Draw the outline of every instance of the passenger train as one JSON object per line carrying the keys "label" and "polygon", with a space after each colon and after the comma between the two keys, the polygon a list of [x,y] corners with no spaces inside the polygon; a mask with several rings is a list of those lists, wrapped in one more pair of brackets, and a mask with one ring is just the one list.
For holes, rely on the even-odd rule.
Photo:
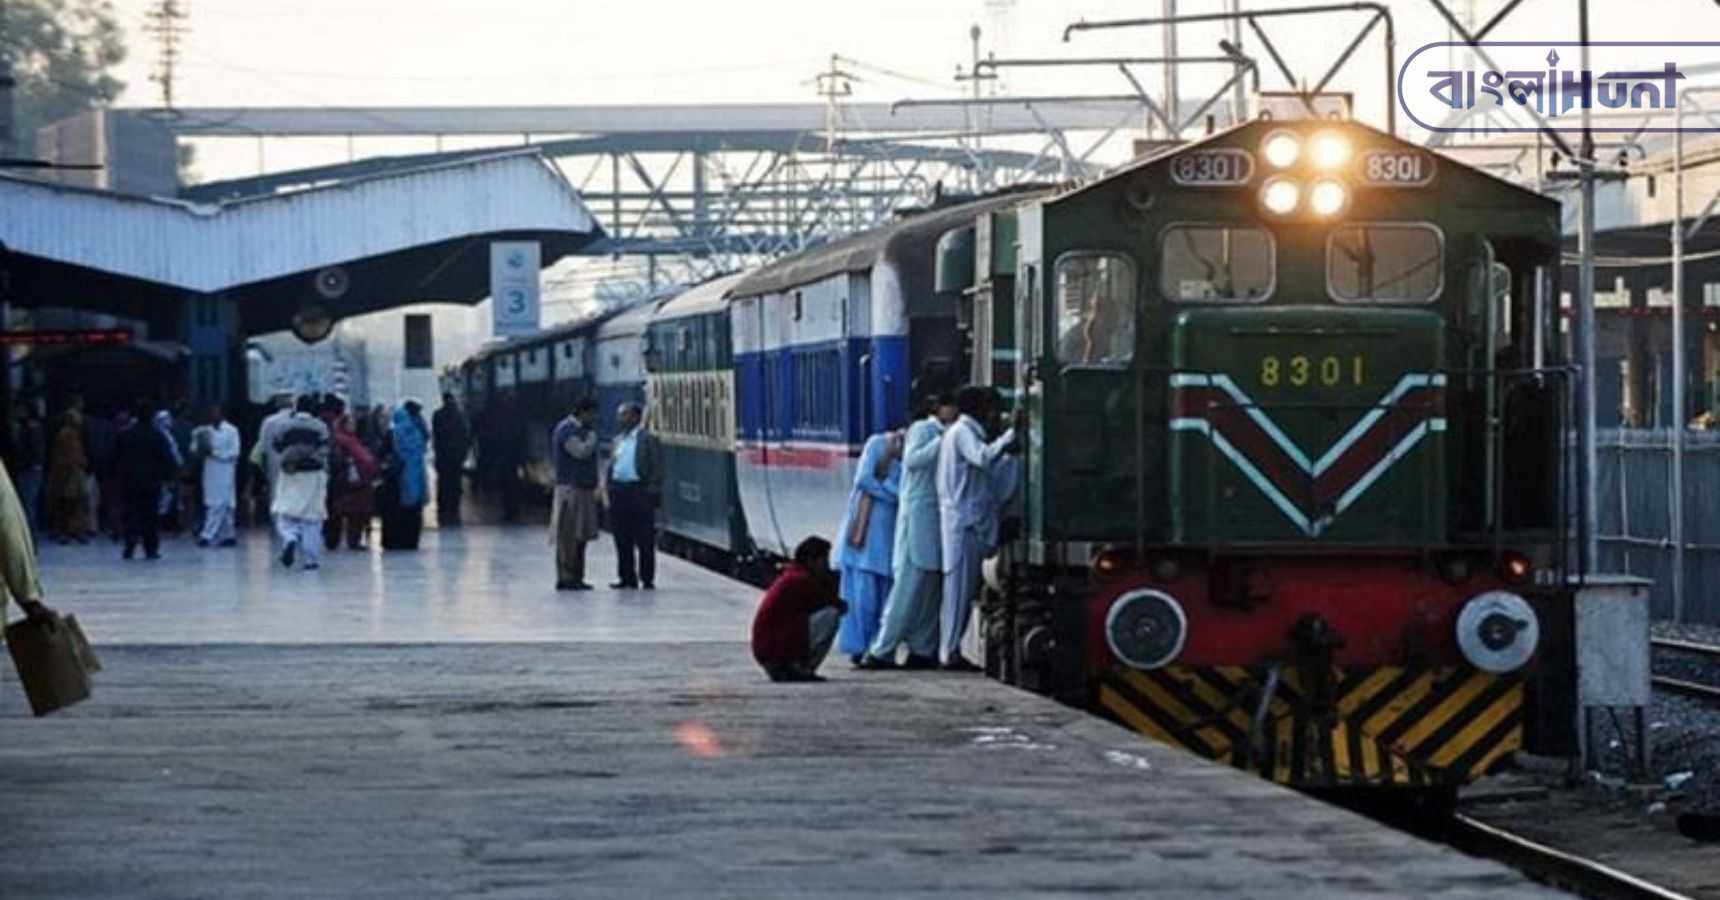
{"label": "passenger train", "polygon": [[[707,561],[734,564],[786,556],[795,540],[836,527],[865,436],[908,424],[916,392],[970,381],[997,386],[1026,417],[1022,480],[978,612],[977,640],[991,675],[1092,710],[1158,739],[1295,786],[1448,789],[1478,777],[1515,749],[1565,756],[1575,750],[1569,468],[1561,449],[1573,397],[1558,317],[1558,203],[1357,123],[1261,119],[1145,159],[1091,181],[949,203],[601,322],[502,348],[515,356],[545,342],[589,340],[596,352],[568,387],[643,391],[670,458],[661,527],[665,544]],[[506,390],[495,353],[468,371],[467,389]]]}

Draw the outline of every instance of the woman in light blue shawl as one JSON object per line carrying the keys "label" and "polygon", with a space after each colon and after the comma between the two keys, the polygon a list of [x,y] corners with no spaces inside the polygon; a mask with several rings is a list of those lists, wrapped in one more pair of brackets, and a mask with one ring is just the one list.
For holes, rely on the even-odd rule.
{"label": "woman in light blue shawl", "polygon": [[384,549],[417,549],[422,527],[422,512],[427,500],[427,475],[425,465],[428,430],[423,422],[419,404],[413,400],[408,400],[393,412],[383,495],[379,504],[383,520],[382,544]]}

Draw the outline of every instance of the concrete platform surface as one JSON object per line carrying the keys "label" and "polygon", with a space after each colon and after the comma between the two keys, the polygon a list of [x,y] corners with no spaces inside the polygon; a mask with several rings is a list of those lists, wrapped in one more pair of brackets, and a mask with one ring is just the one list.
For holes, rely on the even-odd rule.
{"label": "concrete platform surface", "polygon": [[95,700],[50,718],[29,720],[11,672],[0,683],[0,781],[6,832],[0,844],[0,898],[135,898],[998,897],[1029,896],[1525,898],[1555,896],[1508,870],[1383,829],[1372,822],[1146,741],[1100,720],[971,675],[836,672],[826,685],[770,685],[751,665],[743,645],[704,642],[330,646],[108,646]]}
{"label": "concrete platform surface", "polygon": [[596,640],[601,641],[746,640],[756,594],[719,575],[659,552],[656,591],[611,591],[605,586],[616,579],[614,548],[608,537],[589,545],[588,580],[599,588],[588,593],[555,592],[553,559],[544,526],[427,529],[418,552],[338,551],[324,553],[321,570],[282,570],[270,539],[261,531],[248,532],[237,548],[200,549],[184,538],[167,541],[159,561],[121,561],[119,547],[104,540],[88,545],[46,545],[40,548],[42,577],[50,606],[74,613],[97,643],[414,643]]}
{"label": "concrete platform surface", "polygon": [[[557,593],[543,528],[429,530],[418,553],[330,553],[319,572],[282,571],[261,533],[234,549],[201,550],[174,540],[158,562],[121,562],[112,544],[43,548],[43,575],[52,605],[77,613],[105,659],[92,701],[47,719],[29,719],[14,672],[0,666],[0,900],[141,898],[738,897],[906,896],[1547,897],[1511,871],[1383,830],[1371,822],[1168,749],[1083,714],[970,675],[853,672],[834,660],[827,685],[770,685],[751,663],[744,642],[757,592],[678,560],[660,556],[659,590]],[[612,580],[610,543],[592,545],[590,581]]]}

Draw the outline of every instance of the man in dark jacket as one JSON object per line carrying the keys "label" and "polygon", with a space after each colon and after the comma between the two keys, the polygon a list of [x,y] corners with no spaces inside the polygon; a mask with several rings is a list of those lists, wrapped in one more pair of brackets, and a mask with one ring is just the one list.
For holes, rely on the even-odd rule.
{"label": "man in dark jacket", "polygon": [[464,414],[459,408],[453,395],[445,392],[442,396],[442,406],[434,413],[432,421],[433,443],[437,481],[437,517],[441,527],[454,527],[460,525],[460,510],[464,464],[470,447],[470,433]]}
{"label": "man in dark jacket", "polygon": [[610,524],[618,558],[618,581],[609,586],[616,589],[655,588],[655,511],[661,501],[663,474],[662,455],[659,443],[643,424],[643,408],[637,403],[624,403],[619,408],[620,433],[616,439],[608,470],[607,488]]}
{"label": "man in dark jacket", "polygon": [[585,582],[586,544],[598,536],[596,492],[598,486],[596,404],[588,398],[574,403],[573,412],[556,425],[552,433],[550,450],[554,464],[556,485],[552,511],[551,535],[556,549],[557,590],[578,591],[591,590],[591,585]]}
{"label": "man in dark jacket", "polygon": [[115,465],[125,501],[124,558],[130,560],[140,542],[148,560],[159,559],[159,525],[158,505],[163,485],[177,476],[178,468],[166,439],[152,424],[150,404],[140,400],[133,405],[133,422],[116,438]]}
{"label": "man in dark jacket", "polygon": [[793,562],[787,565],[766,592],[753,621],[751,646],[754,657],[772,680],[779,682],[815,682],[825,680],[816,674],[834,639],[840,618],[848,609],[838,596],[837,582],[829,567],[831,544],[822,538],[809,537],[795,549]]}

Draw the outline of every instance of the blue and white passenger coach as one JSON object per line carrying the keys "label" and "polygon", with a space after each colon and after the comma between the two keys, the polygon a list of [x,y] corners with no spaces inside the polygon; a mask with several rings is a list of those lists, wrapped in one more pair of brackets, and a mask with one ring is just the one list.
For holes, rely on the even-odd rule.
{"label": "blue and white passenger coach", "polygon": [[951,387],[963,378],[962,338],[957,326],[957,296],[934,293],[935,246],[944,232],[970,225],[983,211],[1016,203],[1018,196],[999,196],[936,209],[778,261],[746,276],[730,292],[737,408],[736,475],[746,521],[759,551],[787,557],[796,543],[810,534],[830,536],[844,507],[861,447],[869,435],[906,425],[912,413],[910,391],[915,382]]}

